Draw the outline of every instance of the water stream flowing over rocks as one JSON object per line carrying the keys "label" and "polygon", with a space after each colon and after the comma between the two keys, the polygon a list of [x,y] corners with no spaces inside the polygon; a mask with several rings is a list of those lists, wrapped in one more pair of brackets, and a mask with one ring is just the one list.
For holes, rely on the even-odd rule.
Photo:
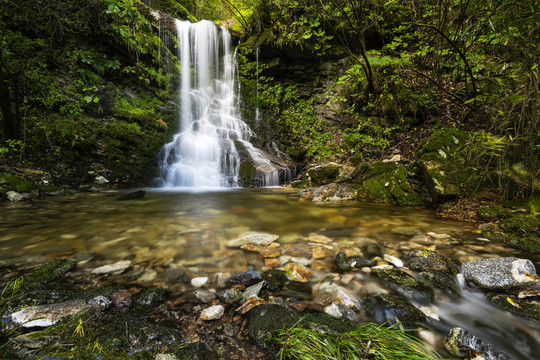
{"label": "water stream flowing over rocks", "polygon": [[[281,189],[232,190],[216,192],[199,192],[147,191],[144,195],[121,201],[125,194],[114,191],[44,199],[34,202],[4,203],[0,225],[1,266],[11,270],[0,277],[2,285],[23,275],[22,296],[9,297],[11,306],[2,316],[5,326],[18,326],[17,322],[32,321],[31,313],[50,319],[50,323],[68,324],[71,316],[82,316],[97,329],[119,317],[119,335],[114,334],[114,323],[107,337],[129,342],[129,349],[183,358],[171,350],[183,344],[197,349],[200,359],[222,348],[222,360],[232,353],[242,358],[272,359],[266,340],[273,329],[298,323],[332,334],[366,321],[396,324],[415,330],[420,337],[447,356],[482,356],[486,359],[532,359],[540,350],[540,292],[537,279],[540,260],[538,255],[507,248],[477,237],[475,224],[439,219],[430,210],[352,202],[316,203],[302,200]],[[43,349],[62,343],[58,333],[48,333],[36,340],[23,333],[16,343],[18,354],[34,354],[29,349],[39,343]],[[42,264],[56,258],[70,259],[57,261],[57,270],[40,271],[38,276],[24,271],[21,266]],[[154,329],[150,325],[140,328],[140,316],[163,327]],[[22,312],[21,305],[36,305]],[[37,325],[25,331],[39,331]],[[68,332],[74,334],[76,322]],[[160,335],[153,338],[147,330]],[[338,319],[336,325],[327,319]]]}

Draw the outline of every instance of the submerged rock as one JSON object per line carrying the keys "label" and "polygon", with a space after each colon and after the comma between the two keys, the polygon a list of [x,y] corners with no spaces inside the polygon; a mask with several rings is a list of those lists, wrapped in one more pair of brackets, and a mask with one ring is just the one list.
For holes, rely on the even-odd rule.
{"label": "submerged rock", "polygon": [[434,292],[432,288],[426,284],[419,281],[410,275],[401,270],[395,269],[384,269],[386,270],[381,270],[375,273],[376,276],[384,282],[386,286],[409,299],[416,301],[422,304],[430,304],[434,299]]}
{"label": "submerged rock", "polygon": [[88,308],[86,301],[82,300],[72,300],[64,302],[50,305],[31,306],[12,314],[11,317],[12,321],[16,324],[26,328],[35,327],[46,327],[54,325],[62,318],[79,313]]}
{"label": "submerged rock", "polygon": [[520,259],[511,257],[505,258],[493,258],[477,260],[467,262],[462,265],[462,271],[466,280],[478,288],[488,290],[503,290],[522,289],[531,287],[538,283],[538,278],[534,264],[529,259]]}
{"label": "submerged rock", "polygon": [[142,190],[140,190],[138,191],[132,192],[127,194],[121,195],[117,200],[121,201],[130,200],[141,199],[145,196],[146,192]]}
{"label": "submerged rock", "polygon": [[452,275],[442,272],[427,271],[419,273],[422,277],[428,284],[432,286],[440,289],[444,291],[453,296],[460,296],[460,291],[458,286]]}
{"label": "submerged rock", "polygon": [[335,262],[336,266],[340,272],[347,272],[352,270],[356,268],[369,267],[375,266],[376,264],[375,262],[369,259],[353,256],[348,258],[344,251],[340,251],[335,257]]}
{"label": "submerged rock", "polygon": [[251,285],[256,283],[262,280],[262,279],[258,272],[251,270],[253,271],[249,271],[241,273],[236,274],[229,277],[226,281],[226,286],[230,286],[236,284],[247,285]]}
{"label": "submerged rock", "polygon": [[113,274],[117,275],[122,273],[129,268],[131,264],[131,263],[130,259],[125,261],[120,261],[110,265],[106,265],[96,268],[92,270],[92,274]]}
{"label": "submerged rock", "polygon": [[450,330],[450,332],[445,339],[444,344],[445,349],[452,354],[461,357],[466,357],[471,358],[475,356],[473,359],[496,360],[511,360],[514,358],[491,345],[484,342],[475,336],[461,328],[457,327]]}
{"label": "submerged rock", "polygon": [[227,244],[228,247],[234,247],[232,248],[240,247],[247,244],[262,246],[268,246],[280,237],[277,235],[262,233],[252,233],[247,235],[246,235],[239,238],[228,241]]}
{"label": "submerged rock", "polygon": [[406,265],[411,269],[418,272],[425,271],[440,271],[455,275],[458,271],[458,266],[450,259],[442,256],[432,251],[425,249],[416,249],[405,254],[404,259]]}

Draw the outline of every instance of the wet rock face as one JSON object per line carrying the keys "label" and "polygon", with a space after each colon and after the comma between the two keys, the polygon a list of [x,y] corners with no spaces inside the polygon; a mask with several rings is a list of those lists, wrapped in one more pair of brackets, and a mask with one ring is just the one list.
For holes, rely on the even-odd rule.
{"label": "wet rock face", "polygon": [[444,344],[445,349],[454,355],[461,357],[469,357],[476,356],[473,358],[479,358],[487,360],[512,360],[513,358],[509,355],[491,345],[484,342],[475,336],[461,328],[453,328],[445,339]]}
{"label": "wet rock face", "polygon": [[456,274],[458,270],[458,266],[450,259],[442,256],[432,251],[425,249],[416,249],[405,254],[404,259],[405,263],[411,270],[418,271],[434,271],[438,272],[440,271],[451,274]]}
{"label": "wet rock face", "polygon": [[466,280],[475,286],[481,289],[498,291],[503,290],[521,289],[528,288],[537,284],[538,278],[534,264],[529,260],[510,257],[508,258],[495,258],[476,260],[464,263],[462,266],[462,271]]}

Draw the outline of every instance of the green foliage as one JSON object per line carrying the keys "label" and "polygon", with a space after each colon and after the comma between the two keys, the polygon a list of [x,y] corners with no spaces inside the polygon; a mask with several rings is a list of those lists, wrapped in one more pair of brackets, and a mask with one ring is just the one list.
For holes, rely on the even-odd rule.
{"label": "green foliage", "polygon": [[314,99],[310,98],[306,99],[301,96],[296,86],[292,86],[284,87],[280,84],[276,85],[263,85],[261,93],[261,102],[273,112],[277,114],[274,125],[280,128],[287,137],[283,142],[290,148],[289,152],[294,152],[299,149],[306,152],[307,156],[322,160],[327,160],[333,157],[337,148],[337,144],[335,132],[318,116],[314,108]]}
{"label": "green foliage", "polygon": [[359,120],[359,126],[352,128],[348,128],[344,130],[342,143],[344,147],[344,151],[346,151],[354,158],[360,160],[372,160],[378,157],[378,155],[391,146],[391,142],[392,134],[396,131],[397,127],[386,127],[375,123],[369,118]]}
{"label": "green foliage", "polygon": [[440,358],[436,353],[428,349],[419,341],[404,331],[397,328],[371,323],[362,323],[353,331],[337,336],[322,334],[316,331],[296,327],[276,331],[272,340],[282,346],[279,355],[281,359],[315,360],[332,359],[338,360],[353,359],[432,359]]}

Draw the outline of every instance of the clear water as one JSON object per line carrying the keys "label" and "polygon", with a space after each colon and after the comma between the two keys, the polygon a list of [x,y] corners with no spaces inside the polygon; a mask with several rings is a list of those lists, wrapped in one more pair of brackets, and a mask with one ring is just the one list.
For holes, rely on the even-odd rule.
{"label": "clear water", "polygon": [[[259,254],[228,248],[225,243],[249,231],[278,234],[281,248],[291,256],[310,257],[313,246],[308,237],[314,233],[329,237],[333,241],[323,246],[328,250],[328,256],[312,262],[311,267],[315,273],[314,283],[333,271],[333,256],[340,250],[356,251],[373,242],[384,252],[400,256],[410,249],[428,247],[461,263],[473,259],[497,256],[512,256],[530,258],[540,270],[540,256],[521,252],[477,239],[474,224],[440,219],[431,210],[350,202],[335,204],[323,204],[303,201],[284,189],[256,189],[198,188],[188,187],[180,191],[149,189],[142,200],[116,201],[121,194],[116,191],[45,199],[33,202],[0,203],[0,263],[43,261],[51,257],[81,253],[99,253],[105,263],[128,259],[145,267],[157,267],[184,266],[205,273],[224,271],[234,273],[249,270],[264,271],[265,263]],[[448,326],[462,326],[487,341],[500,346],[518,359],[532,359],[540,350],[538,325],[508,314],[489,305],[482,294],[466,292],[462,300],[439,302],[435,307],[442,321]],[[429,240],[421,236],[432,232],[440,235]],[[452,235],[451,241],[440,234]],[[365,283],[358,291],[366,291]]]}

